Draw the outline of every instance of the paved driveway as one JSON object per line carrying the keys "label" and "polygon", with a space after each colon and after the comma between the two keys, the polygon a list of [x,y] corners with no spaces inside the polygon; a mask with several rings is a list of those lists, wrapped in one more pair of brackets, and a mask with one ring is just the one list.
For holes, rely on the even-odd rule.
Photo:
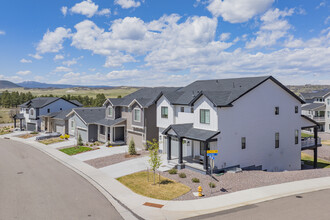
{"label": "paved driveway", "polygon": [[100,146],[100,149],[92,151],[81,153],[74,156],[73,157],[82,161],[84,161],[102,157],[118,154],[127,152],[128,151],[128,147],[126,145],[124,146],[111,147],[111,148],[103,146]]}
{"label": "paved driveway", "polygon": [[28,145],[13,141],[0,139],[0,219],[32,219],[36,220],[43,219],[53,220],[64,219],[122,219],[116,210],[102,194],[87,181],[76,173],[45,154]]}

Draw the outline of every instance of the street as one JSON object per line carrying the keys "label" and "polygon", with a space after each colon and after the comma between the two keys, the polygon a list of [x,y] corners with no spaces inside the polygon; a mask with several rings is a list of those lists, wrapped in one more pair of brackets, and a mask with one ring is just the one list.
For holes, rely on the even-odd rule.
{"label": "street", "polygon": [[0,139],[0,219],[52,219],[56,220],[61,219],[123,219],[120,215],[104,196],[86,180],[76,173],[45,154],[28,145],[13,141]]}

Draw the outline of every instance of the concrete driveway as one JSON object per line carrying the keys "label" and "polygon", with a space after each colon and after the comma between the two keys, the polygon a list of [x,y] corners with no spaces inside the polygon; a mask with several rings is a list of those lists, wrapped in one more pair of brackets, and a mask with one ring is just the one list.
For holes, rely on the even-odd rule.
{"label": "concrete driveway", "polygon": [[10,140],[6,140],[0,139],[0,219],[33,219],[37,220],[42,219],[54,220],[63,219],[122,219],[118,212],[106,198],[93,186],[86,180],[76,173],[40,151],[28,145]]}
{"label": "concrete driveway", "polygon": [[73,157],[82,161],[84,161],[102,157],[118,154],[127,152],[128,150],[128,148],[126,144],[125,146],[123,146],[111,147],[111,148],[103,146],[99,146],[100,149],[92,151],[90,151],[78,154],[74,156]]}

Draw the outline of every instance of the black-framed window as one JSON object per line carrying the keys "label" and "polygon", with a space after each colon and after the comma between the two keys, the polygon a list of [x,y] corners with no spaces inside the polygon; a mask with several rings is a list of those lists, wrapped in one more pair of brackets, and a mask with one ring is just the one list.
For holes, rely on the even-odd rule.
{"label": "black-framed window", "polygon": [[180,111],[183,112],[184,112],[184,107],[181,107]]}
{"label": "black-framed window", "polygon": [[192,106],[190,109],[191,114],[192,113],[194,113],[194,108]]}
{"label": "black-framed window", "polygon": [[206,109],[200,109],[200,123],[205,124],[210,124],[210,110]]}
{"label": "black-framed window", "polygon": [[279,115],[279,107],[275,107],[275,115]]}
{"label": "black-framed window", "polygon": [[168,118],[168,107],[166,107],[162,106],[161,109],[161,118]]}
{"label": "black-framed window", "polygon": [[295,113],[298,113],[299,109],[299,107],[297,106],[295,106]]}
{"label": "black-framed window", "polygon": [[275,135],[275,148],[279,148],[279,132],[276,132]]}
{"label": "black-framed window", "polygon": [[100,134],[105,135],[105,127],[101,125],[100,128]]}
{"label": "black-framed window", "polygon": [[242,137],[241,140],[241,147],[242,149],[246,149],[246,137]]}
{"label": "black-framed window", "polygon": [[50,109],[48,107],[47,112],[48,113],[50,113]]}
{"label": "black-framed window", "polygon": [[295,144],[298,144],[299,142],[299,131],[297,130],[295,130]]}

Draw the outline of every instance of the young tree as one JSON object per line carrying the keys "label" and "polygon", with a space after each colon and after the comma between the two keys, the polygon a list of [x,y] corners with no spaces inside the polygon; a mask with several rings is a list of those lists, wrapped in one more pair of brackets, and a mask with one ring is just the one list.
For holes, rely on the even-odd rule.
{"label": "young tree", "polygon": [[80,134],[78,135],[77,146],[83,146],[83,141],[81,135]]}
{"label": "young tree", "polygon": [[130,155],[136,155],[135,143],[133,139],[133,137],[130,141],[128,151]]}
{"label": "young tree", "polygon": [[149,158],[149,163],[154,174],[154,185],[155,183],[155,173],[156,171],[161,165],[162,164],[161,157],[159,154],[159,144],[157,140],[155,139],[152,140],[154,141],[147,141],[147,144],[149,152],[150,160]]}

